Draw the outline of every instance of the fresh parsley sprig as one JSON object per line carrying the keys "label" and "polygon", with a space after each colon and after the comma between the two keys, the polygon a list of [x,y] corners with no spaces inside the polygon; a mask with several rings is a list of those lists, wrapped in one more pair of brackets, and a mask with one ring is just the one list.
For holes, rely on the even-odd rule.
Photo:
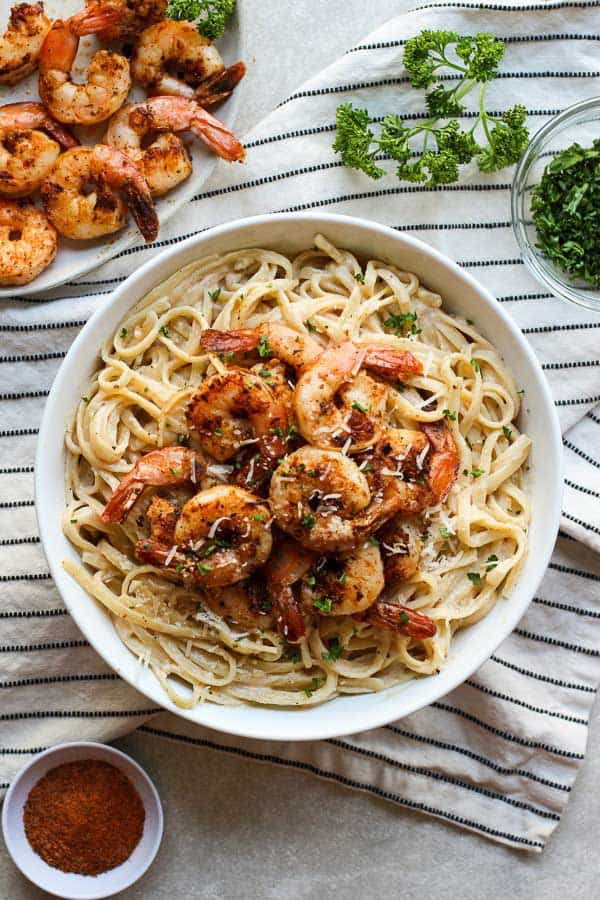
{"label": "fresh parsley sprig", "polygon": [[178,20],[187,20],[191,21],[198,20],[197,25],[200,32],[211,40],[215,40],[222,36],[235,9],[236,0],[169,0],[167,11],[167,17]]}
{"label": "fresh parsley sprig", "polygon": [[[457,32],[425,30],[405,43],[404,64],[414,88],[426,89],[425,102],[428,119],[412,125],[395,113],[382,118],[378,134],[373,129],[377,122],[366,109],[355,108],[350,102],[339,105],[336,114],[336,138],[333,146],[345,164],[378,180],[386,171],[377,164],[382,155],[396,161],[398,178],[432,187],[458,180],[460,167],[475,158],[481,171],[492,172],[517,162],[528,144],[529,136],[525,123],[526,112],[524,106],[516,105],[495,119],[485,109],[486,85],[497,76],[505,45],[492,34],[480,33],[470,36],[460,36]],[[478,111],[470,130],[462,129],[457,120],[466,110],[463,101],[474,89],[478,89]],[[457,80],[454,87],[448,88],[441,81],[441,70],[450,70]],[[480,144],[475,135],[479,128],[484,143]]]}

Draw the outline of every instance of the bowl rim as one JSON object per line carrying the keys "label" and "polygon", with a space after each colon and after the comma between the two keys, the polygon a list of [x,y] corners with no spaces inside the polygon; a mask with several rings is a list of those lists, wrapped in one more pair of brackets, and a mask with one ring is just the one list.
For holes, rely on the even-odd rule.
{"label": "bowl rim", "polygon": [[[111,745],[96,741],[70,741],[53,745],[38,753],[16,773],[4,797],[1,820],[5,844],[13,863],[29,881],[46,892],[50,890],[44,881],[28,871],[22,866],[18,854],[14,852],[14,841],[8,824],[14,796],[18,786],[27,773],[44,759],[54,756],[60,756],[63,751],[73,749],[82,750],[81,759],[86,759],[85,751],[91,749],[107,757],[121,760],[134,769],[148,789],[156,812],[157,824],[148,856],[143,865],[121,884],[107,893],[101,890],[93,895],[86,893],[86,900],[103,900],[130,887],[146,873],[154,861],[162,841],[164,826],[164,815],[159,794],[151,778],[142,766],[129,755]],[[110,869],[105,873],[101,873],[97,876],[77,876],[86,880],[91,877],[101,879],[103,875],[115,871]],[[60,895],[52,893],[52,896],[63,896],[68,899],[68,894]],[[115,762],[116,767],[123,771],[122,766]],[[79,895],[73,894],[73,898]]]}
{"label": "bowl rim", "polygon": [[566,125],[582,113],[596,109],[600,119],[600,94],[576,102],[552,117],[535,132],[517,166],[513,177],[511,189],[511,219],[513,234],[518,245],[520,254],[528,270],[541,285],[549,290],[552,295],[583,308],[600,313],[600,288],[596,290],[596,296],[588,299],[583,288],[579,288],[562,278],[558,274],[554,276],[545,269],[535,251],[535,246],[527,236],[520,211],[524,190],[521,185],[544,143],[553,133],[561,132],[561,126]]}
{"label": "bowl rim", "polygon": [[[512,631],[525,612],[541,581],[551,557],[559,527],[563,485],[562,436],[557,413],[547,380],[533,350],[514,321],[487,289],[449,257],[409,234],[400,233],[391,227],[358,217],[329,213],[302,212],[266,214],[238,219],[206,230],[156,256],[130,275],[93,314],[75,339],[59,369],[47,399],[39,432],[35,464],[35,505],[42,546],[54,581],[70,614],[93,648],[130,685],[161,707],[194,724],[241,737],[288,741],[302,741],[339,737],[381,726],[428,706],[460,685],[482,665]],[[536,564],[526,599],[510,608],[497,635],[464,663],[440,687],[436,678],[424,679],[431,685],[425,698],[402,699],[401,693],[387,704],[372,704],[368,714],[361,714],[360,719],[343,725],[328,720],[326,725],[302,724],[300,717],[294,726],[289,718],[283,726],[272,726],[267,736],[257,723],[250,727],[236,723],[215,721],[217,714],[211,711],[223,709],[215,704],[198,704],[190,710],[173,704],[157,679],[153,689],[139,684],[112,659],[69,596],[71,592],[61,588],[65,573],[60,560],[49,549],[50,532],[56,527],[44,509],[45,447],[63,437],[63,430],[56,431],[53,408],[87,335],[104,316],[128,294],[135,298],[123,310],[130,309],[155,286],[170,277],[160,274],[177,255],[185,256],[190,247],[198,245],[200,257],[203,242],[229,236],[250,226],[268,225],[275,222],[292,225],[300,220],[314,222],[314,231],[327,230],[328,225],[347,225],[389,238],[399,245],[441,264],[457,282],[469,286],[487,306],[491,306],[536,377],[548,426],[545,453],[551,457],[557,477],[543,540],[536,552]],[[135,289],[151,272],[157,276],[139,297]],[[255,712],[272,711],[262,707]],[[385,692],[368,696],[382,697]],[[87,595],[90,603],[97,603]]]}

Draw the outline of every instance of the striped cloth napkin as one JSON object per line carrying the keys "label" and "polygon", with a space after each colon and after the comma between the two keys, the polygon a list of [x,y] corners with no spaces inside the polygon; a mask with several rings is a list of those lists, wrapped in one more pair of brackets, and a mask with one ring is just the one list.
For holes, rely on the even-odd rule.
{"label": "striped cloth napkin", "polygon": [[[180,213],[155,247],[135,246],[87,277],[35,300],[8,300],[1,305],[0,566],[2,592],[0,780],[5,788],[16,770],[42,747],[73,738],[109,740],[139,726],[149,741],[166,738],[248,758],[302,769],[441,818],[521,849],[540,851],[559,820],[584,757],[588,719],[600,677],[600,557],[600,451],[600,361],[597,345],[600,318],[551,297],[528,275],[520,261],[509,224],[510,171],[487,177],[469,169],[458,184],[432,190],[400,183],[392,176],[377,183],[341,167],[331,148],[337,103],[350,99],[377,114],[419,107],[415,91],[404,92],[403,43],[423,27],[494,32],[508,43],[501,76],[490,88],[490,104],[498,111],[520,100],[527,105],[532,129],[578,99],[600,93],[598,1],[502,7],[433,4],[391,20],[291,96],[247,136],[248,162],[244,167],[221,167],[217,178]],[[564,431],[567,477],[561,537],[541,589],[517,629],[472,679],[436,704],[387,727],[346,738],[305,744],[268,743],[221,736],[164,713],[155,715],[147,700],[115,676],[82,638],[54,589],[39,543],[33,509],[33,464],[38,422],[56,369],[80,327],[117,284],[161,247],[233,217],[271,211],[321,208],[367,217],[415,234],[460,262],[490,289],[527,335],[549,378]]]}

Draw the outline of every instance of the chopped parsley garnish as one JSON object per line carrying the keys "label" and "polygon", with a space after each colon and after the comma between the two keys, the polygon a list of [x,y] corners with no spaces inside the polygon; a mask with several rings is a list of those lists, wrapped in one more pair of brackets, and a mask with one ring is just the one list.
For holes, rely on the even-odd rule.
{"label": "chopped parsley garnish", "polygon": [[316,584],[316,578],[314,575],[310,575],[307,579],[307,581],[308,585],[312,587]]}
{"label": "chopped parsley garnish", "polygon": [[498,562],[498,557],[496,554],[492,554],[487,558],[486,563],[486,571],[489,572],[493,570],[497,566]]}
{"label": "chopped parsley garnish", "polygon": [[317,331],[316,327],[313,324],[310,320],[311,319],[304,320],[304,324],[306,328],[309,333],[313,333]]}
{"label": "chopped parsley garnish", "polygon": [[265,380],[269,380],[272,379],[272,374],[271,370],[267,369],[262,369],[258,372],[259,376]]}
{"label": "chopped parsley garnish", "polygon": [[448,419],[454,421],[456,421],[457,415],[456,417],[456,413],[446,408],[446,409],[443,410],[443,416]]}
{"label": "chopped parsley garnish", "polygon": [[263,522],[265,518],[265,514],[260,512],[254,514],[253,518],[255,522]]}
{"label": "chopped parsley garnish", "polygon": [[368,543],[372,546],[378,546],[380,545],[380,541],[378,539],[373,536],[372,536],[368,538]]}
{"label": "chopped parsley garnish", "polygon": [[415,313],[405,313],[401,314],[391,314],[384,322],[384,327],[394,332],[396,336],[400,337],[410,333],[417,335],[421,333],[421,329],[416,326],[418,315]]}
{"label": "chopped parsley garnish", "polygon": [[69,521],[74,524],[75,522],[76,524],[78,520],[74,518],[73,518]]}
{"label": "chopped parsley garnish", "polygon": [[508,440],[512,434],[512,430],[506,426],[503,426],[502,430],[504,435]]}
{"label": "chopped parsley garnish", "polygon": [[467,317],[466,322],[469,326],[473,326],[475,321]]}
{"label": "chopped parsley garnish", "polygon": [[403,611],[400,614],[400,623],[404,625],[408,624],[409,622],[409,617],[407,613]]}
{"label": "chopped parsley garnish", "polygon": [[470,359],[470,364],[472,367],[476,372],[480,372],[481,367],[480,366],[479,362],[475,359]]}
{"label": "chopped parsley garnish", "polygon": [[225,352],[219,352],[217,355],[221,362],[230,361],[234,358],[235,354],[234,351],[229,351]]}
{"label": "chopped parsley garnish", "polygon": [[365,284],[365,280],[364,275],[360,272],[355,272],[354,275],[355,280],[360,283],[364,285]]}
{"label": "chopped parsley garnish", "polygon": [[340,657],[342,650],[339,639],[334,637],[329,640],[328,645],[328,651],[322,653],[322,657],[324,661],[331,662],[337,661]]}
{"label": "chopped parsley garnish", "polygon": [[218,288],[212,291],[208,291],[208,294],[210,298],[213,302],[217,302],[220,296],[221,292],[221,288]]}
{"label": "chopped parsley garnish", "polygon": [[484,470],[476,467],[471,470],[471,474],[474,479],[476,479],[480,477],[485,474]]}
{"label": "chopped parsley garnish", "polygon": [[178,474],[179,476],[181,470],[178,468],[171,468],[170,471],[173,477],[178,477]]}
{"label": "chopped parsley garnish", "polygon": [[600,225],[598,219],[598,210],[600,206],[600,138],[596,138],[589,147],[574,143],[556,155],[546,167],[539,183],[532,190],[531,204],[532,218],[537,231],[538,246],[551,261],[574,278],[580,279],[595,287],[600,287]]}
{"label": "chopped parsley garnish", "polygon": [[467,576],[471,582],[475,585],[481,585],[482,581],[480,573],[476,572],[468,572]]}
{"label": "chopped parsley garnish", "polygon": [[183,445],[186,441],[188,437],[189,436],[184,433],[178,433],[177,436],[177,441],[179,445]]}
{"label": "chopped parsley garnish", "polygon": [[451,531],[446,527],[445,526],[440,528],[440,534],[443,539],[448,540],[453,536]]}
{"label": "chopped parsley garnish", "polygon": [[311,688],[305,687],[303,690],[307,697],[312,697],[313,693],[319,689],[324,683],[325,679],[316,677],[313,677],[311,685]]}
{"label": "chopped parsley garnish", "polygon": [[331,598],[322,597],[313,600],[313,606],[318,609],[322,612],[326,614],[330,613],[332,609],[332,602]]}
{"label": "chopped parsley garnish", "polygon": [[308,476],[312,478],[316,478],[319,477],[319,473],[317,469],[312,469],[307,472]]}
{"label": "chopped parsley garnish", "polygon": [[164,325],[159,328],[159,332],[164,336],[168,338],[170,334],[168,327]]}
{"label": "chopped parsley garnish", "polygon": [[284,436],[284,433],[281,427],[277,426],[269,428],[270,432],[281,438],[285,437]]}
{"label": "chopped parsley garnish", "polygon": [[342,585],[346,583],[347,579],[347,573],[345,572],[341,572],[343,573],[339,576],[338,581]]}
{"label": "chopped parsley garnish", "polygon": [[308,514],[303,517],[301,524],[302,527],[308,529],[312,529],[316,523],[316,517],[312,514]]}
{"label": "chopped parsley garnish", "polygon": [[364,414],[366,414],[368,411],[367,407],[366,407],[358,401],[355,400],[352,404],[352,408]]}
{"label": "chopped parsley garnish", "polygon": [[90,402],[88,397],[86,396],[82,396],[81,398],[83,402],[88,403]]}
{"label": "chopped parsley garnish", "polygon": [[215,435],[219,437],[223,436],[223,432],[222,428],[218,427],[215,430]]}
{"label": "chopped parsley garnish", "polygon": [[184,567],[182,563],[177,563],[175,566],[175,570],[177,573],[181,573],[182,572]]}
{"label": "chopped parsley garnish", "polygon": [[199,562],[195,565],[198,571],[201,575],[205,575],[212,571],[212,567],[209,565],[207,565]]}
{"label": "chopped parsley garnish", "polygon": [[269,344],[266,336],[262,335],[259,340],[258,347],[258,353],[261,358],[265,358],[271,356],[273,352]]}
{"label": "chopped parsley garnish", "polygon": [[123,327],[120,331],[120,337],[121,339],[125,339],[126,338],[128,333],[127,329]]}

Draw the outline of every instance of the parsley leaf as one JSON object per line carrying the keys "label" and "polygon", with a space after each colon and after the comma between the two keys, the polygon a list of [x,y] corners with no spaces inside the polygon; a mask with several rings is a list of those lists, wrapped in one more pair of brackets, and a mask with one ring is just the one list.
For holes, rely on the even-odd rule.
{"label": "parsley leaf", "polygon": [[482,581],[480,573],[474,572],[468,572],[467,576],[471,582],[475,585],[481,585]]}
{"label": "parsley leaf", "polygon": [[273,352],[269,344],[266,336],[262,335],[259,340],[258,347],[258,353],[261,358],[265,358],[271,356]]}
{"label": "parsley leaf", "polygon": [[331,613],[332,607],[332,599],[325,597],[320,597],[313,600],[313,606],[322,612],[326,614]]}
{"label": "parsley leaf", "polygon": [[211,40],[215,40],[222,36],[235,9],[236,0],[169,0],[166,14],[168,18],[179,20],[183,19],[192,21],[201,17],[197,23],[199,31]]}
{"label": "parsley leaf", "polygon": [[342,650],[341,645],[340,647],[339,639],[334,637],[329,640],[328,645],[328,651],[322,653],[322,657],[324,661],[331,662],[337,661],[340,657]]}

